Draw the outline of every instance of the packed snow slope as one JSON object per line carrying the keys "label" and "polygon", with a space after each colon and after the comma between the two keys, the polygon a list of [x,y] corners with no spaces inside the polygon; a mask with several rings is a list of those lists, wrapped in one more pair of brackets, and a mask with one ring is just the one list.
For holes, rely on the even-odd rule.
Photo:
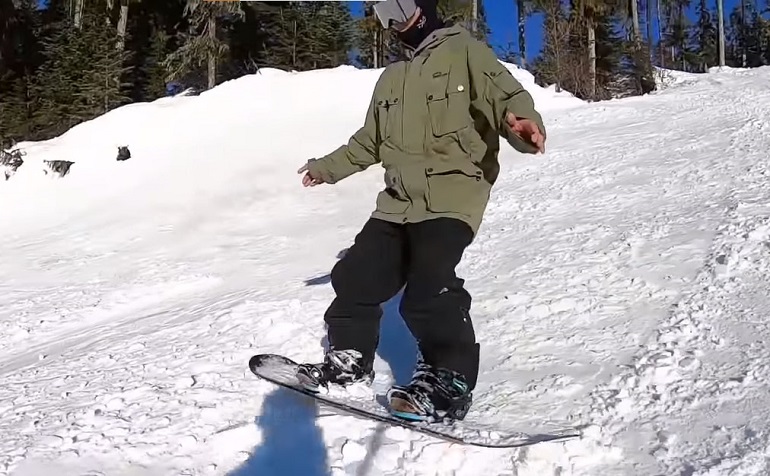
{"label": "packed snow slope", "polygon": [[[252,353],[278,352],[300,360],[321,358],[324,332],[322,314],[333,296],[327,274],[370,214],[383,181],[379,165],[336,185],[303,189],[296,171],[306,160],[333,150],[360,126],[378,72],[345,68],[292,74],[269,70],[226,83],[198,97],[178,97],[122,107],[47,142],[23,144],[25,164],[0,187],[0,473],[19,475],[496,475],[638,475],[770,475],[770,180],[770,68],[679,75],[668,87],[652,95],[591,104],[535,86],[529,75],[512,67],[542,110],[549,132],[545,156],[522,156],[504,145],[501,172],[481,230],[458,269],[474,297],[472,313],[482,348],[482,371],[472,414],[514,429],[547,429],[546,420],[584,427],[582,438],[509,451],[464,447],[331,412],[256,379],[245,366]],[[397,314],[398,296],[386,304],[377,365],[379,387],[408,378],[415,345]],[[75,161],[68,175],[60,179],[42,173],[43,160]],[[114,161],[120,145],[129,145],[131,160]]]}

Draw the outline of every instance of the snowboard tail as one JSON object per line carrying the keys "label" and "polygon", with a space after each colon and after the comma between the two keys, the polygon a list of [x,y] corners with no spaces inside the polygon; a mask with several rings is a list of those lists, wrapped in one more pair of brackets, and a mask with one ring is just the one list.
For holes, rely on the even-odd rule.
{"label": "snowboard tail", "polygon": [[285,356],[277,354],[260,354],[250,357],[249,368],[256,376],[279,386],[299,393],[354,416],[369,420],[405,428],[438,438],[448,442],[494,448],[512,448],[577,437],[581,435],[574,429],[566,429],[535,434],[504,430],[494,426],[471,421],[467,417],[463,420],[431,423],[426,421],[415,420],[413,415],[400,412],[395,408],[390,408],[371,397],[358,398],[345,392],[324,394],[312,391],[302,385],[296,375],[298,363]]}

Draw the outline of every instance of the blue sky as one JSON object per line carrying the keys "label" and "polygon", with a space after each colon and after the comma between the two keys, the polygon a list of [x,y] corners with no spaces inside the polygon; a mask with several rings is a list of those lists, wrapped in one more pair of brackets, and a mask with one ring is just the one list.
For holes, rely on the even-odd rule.
{"label": "blue sky", "polygon": [[[487,14],[487,19],[491,32],[490,44],[496,49],[501,49],[510,42],[514,46],[514,51],[518,50],[518,37],[516,21],[516,0],[482,0]],[[534,59],[542,49],[543,35],[543,22],[542,15],[533,15],[527,20],[525,29],[526,33],[527,51],[528,60]],[[729,15],[740,0],[724,0],[725,22],[729,22]],[[361,14],[363,2],[359,1],[350,2],[354,14]],[[694,0],[688,14],[689,18],[694,22],[697,18],[696,14],[697,0]],[[657,23],[654,18],[653,26],[654,30],[653,34],[657,42]],[[715,0],[706,0],[710,8],[716,8]],[[647,28],[643,22],[642,29]],[[644,15],[644,11],[640,11],[640,15]]]}

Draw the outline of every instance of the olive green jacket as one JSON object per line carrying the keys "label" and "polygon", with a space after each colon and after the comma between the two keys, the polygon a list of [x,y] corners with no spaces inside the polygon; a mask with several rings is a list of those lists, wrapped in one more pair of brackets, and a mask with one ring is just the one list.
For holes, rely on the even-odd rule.
{"label": "olive green jacket", "polygon": [[498,173],[499,136],[504,137],[512,147],[523,153],[536,153],[537,149],[512,132],[504,119],[508,111],[519,117],[534,120],[545,138],[545,129],[540,114],[535,110],[532,97],[499,61],[489,47],[475,39],[461,26],[454,26],[434,31],[414,52],[411,60],[393,63],[386,68],[377,81],[363,126],[353,134],[348,143],[322,158],[309,161],[308,170],[312,176],[332,184],[379,162],[384,167],[385,189],[379,193],[372,217],[399,223],[417,222],[438,217],[451,217],[465,221],[477,233]]}

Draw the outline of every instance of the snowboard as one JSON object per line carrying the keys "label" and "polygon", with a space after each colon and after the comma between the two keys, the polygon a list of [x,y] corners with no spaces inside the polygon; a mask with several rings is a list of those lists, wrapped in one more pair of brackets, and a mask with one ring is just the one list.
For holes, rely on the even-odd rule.
{"label": "snowboard", "polygon": [[435,437],[447,442],[491,448],[513,448],[566,439],[581,436],[575,429],[562,429],[534,434],[507,430],[497,426],[474,421],[467,416],[462,421],[430,422],[408,420],[391,414],[388,410],[386,403],[382,403],[370,394],[359,396],[342,389],[326,393],[314,392],[302,386],[296,376],[298,363],[282,354],[256,354],[249,359],[249,367],[252,373],[258,377],[279,386],[306,396],[348,414],[368,420],[401,427]]}

